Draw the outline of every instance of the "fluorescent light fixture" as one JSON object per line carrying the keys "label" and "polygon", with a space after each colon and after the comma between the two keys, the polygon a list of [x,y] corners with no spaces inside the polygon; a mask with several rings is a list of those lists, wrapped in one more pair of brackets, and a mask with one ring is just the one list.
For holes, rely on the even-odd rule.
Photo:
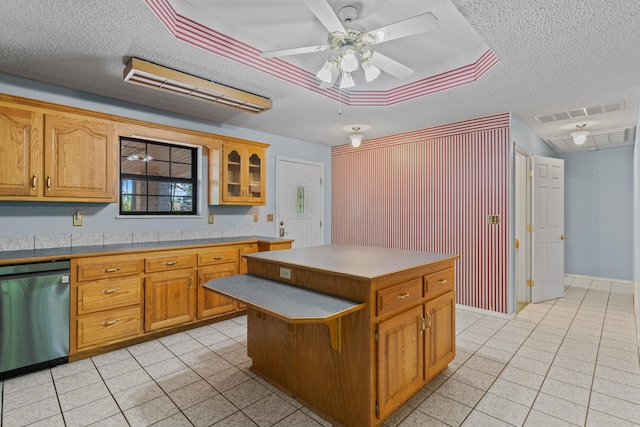
{"label": "fluorescent light fixture", "polygon": [[131,58],[124,70],[124,81],[169,92],[193,97],[203,100],[257,114],[272,108],[272,101],[267,98],[210,81],[135,58]]}

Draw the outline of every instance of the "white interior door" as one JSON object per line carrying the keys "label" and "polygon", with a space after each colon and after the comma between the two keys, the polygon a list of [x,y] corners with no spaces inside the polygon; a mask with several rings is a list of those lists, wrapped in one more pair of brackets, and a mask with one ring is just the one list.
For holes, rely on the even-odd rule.
{"label": "white interior door", "polygon": [[276,193],[277,204],[276,209],[276,236],[293,239],[292,248],[323,245],[323,164],[281,157],[277,156],[276,167],[277,180]]}
{"label": "white interior door", "polygon": [[564,162],[560,159],[533,156],[533,230],[531,234],[534,249],[532,262],[533,266],[532,277],[533,281],[532,296],[532,302],[539,302],[564,296]]}

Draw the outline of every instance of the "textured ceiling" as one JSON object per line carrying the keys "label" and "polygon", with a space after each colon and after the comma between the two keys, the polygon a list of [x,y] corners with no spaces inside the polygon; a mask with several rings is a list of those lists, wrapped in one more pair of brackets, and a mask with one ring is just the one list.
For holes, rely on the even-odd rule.
{"label": "textured ceiling", "polygon": [[[393,134],[495,113],[512,112],[545,141],[563,139],[581,123],[589,123],[586,129],[598,134],[635,127],[640,93],[640,57],[637,53],[640,40],[636,17],[640,16],[640,3],[636,0],[603,1],[453,0],[453,4],[499,61],[475,82],[384,107],[351,106],[264,72],[194,46],[173,36],[144,0],[4,0],[0,17],[0,72],[213,121],[333,146],[347,143],[347,134],[340,128],[351,123],[364,123],[372,127],[365,135],[365,139]],[[215,15],[215,30],[259,49],[256,35],[272,34],[269,44],[282,45],[292,31],[299,35],[290,47],[304,45],[319,25],[299,1],[270,0],[268,9],[257,7],[265,1],[236,0],[232,1],[175,0],[171,4],[197,7]],[[129,57],[136,57],[270,98],[274,109],[255,115],[132,85],[122,81],[122,72]],[[333,10],[351,3],[360,9],[363,26],[393,22],[443,6],[445,0],[352,1],[330,0]],[[610,103],[621,103],[622,108],[588,117],[568,117],[543,123],[535,118]],[[426,65],[430,59],[420,54],[420,42],[412,42],[413,37],[390,42],[386,55],[400,59],[418,55]],[[422,34],[432,43],[438,42],[435,32]],[[299,58],[294,61],[312,61],[316,59]]]}

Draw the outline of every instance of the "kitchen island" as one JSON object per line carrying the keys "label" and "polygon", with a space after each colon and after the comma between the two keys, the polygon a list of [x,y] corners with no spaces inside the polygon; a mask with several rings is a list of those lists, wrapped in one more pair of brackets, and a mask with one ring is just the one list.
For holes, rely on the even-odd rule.
{"label": "kitchen island", "polygon": [[455,314],[454,263],[458,256],[422,252],[347,245],[320,246],[244,255],[247,261],[247,275],[210,280],[204,288],[247,305],[247,348],[254,372],[335,424],[349,426],[377,426],[448,365],[455,355]]}

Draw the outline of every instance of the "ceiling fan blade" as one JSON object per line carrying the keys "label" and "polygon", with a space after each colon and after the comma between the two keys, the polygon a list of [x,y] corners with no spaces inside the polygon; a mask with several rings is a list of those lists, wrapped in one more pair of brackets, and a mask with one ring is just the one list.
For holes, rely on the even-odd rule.
{"label": "ceiling fan blade", "polygon": [[316,45],[318,46],[313,46],[294,48],[284,49],[269,51],[264,51],[260,53],[260,56],[264,58],[268,58],[285,56],[301,54],[306,53],[312,53],[319,52],[323,51],[327,49],[327,45]]}
{"label": "ceiling fan blade", "polygon": [[376,43],[380,43],[429,31],[436,29],[438,26],[438,19],[431,13],[429,12],[424,14],[415,16],[410,18],[369,31],[369,33],[375,36],[377,40]]}
{"label": "ceiling fan blade", "polygon": [[326,0],[304,0],[307,6],[327,29],[331,32],[340,31],[345,33],[345,29],[340,20]]}
{"label": "ceiling fan blade", "polygon": [[407,78],[413,74],[414,70],[384,55],[378,52],[374,52],[372,57],[370,61],[374,65],[383,71],[399,79],[403,79]]}

